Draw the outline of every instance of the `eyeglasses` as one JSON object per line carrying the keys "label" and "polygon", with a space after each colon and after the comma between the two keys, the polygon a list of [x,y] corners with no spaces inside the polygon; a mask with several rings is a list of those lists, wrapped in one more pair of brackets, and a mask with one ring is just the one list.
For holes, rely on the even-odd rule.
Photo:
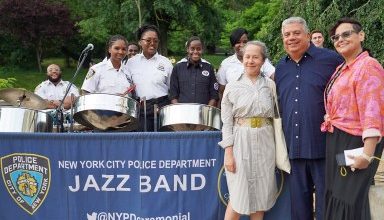
{"label": "eyeglasses", "polygon": [[130,49],[129,48],[128,52],[138,52],[138,50]]}
{"label": "eyeglasses", "polygon": [[341,32],[343,33],[331,36],[331,39],[333,43],[337,43],[335,42],[339,41],[340,37],[344,39],[348,38],[353,34],[351,33],[355,33],[357,34],[358,32],[354,30],[348,30],[350,31]]}
{"label": "eyeglasses", "polygon": [[155,39],[157,38],[153,39],[140,39],[143,40],[146,44],[150,44],[152,42],[154,44],[158,44],[159,43],[159,39]]}

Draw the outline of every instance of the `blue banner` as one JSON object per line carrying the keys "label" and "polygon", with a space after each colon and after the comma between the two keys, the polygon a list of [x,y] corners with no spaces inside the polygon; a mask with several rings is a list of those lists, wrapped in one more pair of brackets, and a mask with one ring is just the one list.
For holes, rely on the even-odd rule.
{"label": "blue banner", "polygon": [[[217,144],[221,136],[220,132],[179,132],[175,133],[100,133],[48,134],[0,133],[0,163],[3,183],[0,183],[0,220],[46,219],[95,220],[217,220],[223,219],[228,197],[225,181],[225,174],[222,169],[223,161],[223,151]],[[284,187],[275,207],[267,213],[266,219],[289,219],[289,197]]]}

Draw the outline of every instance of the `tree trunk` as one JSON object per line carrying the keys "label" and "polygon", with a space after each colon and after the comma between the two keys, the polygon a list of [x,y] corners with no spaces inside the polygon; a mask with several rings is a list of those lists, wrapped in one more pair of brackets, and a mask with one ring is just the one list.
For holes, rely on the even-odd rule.
{"label": "tree trunk", "polygon": [[141,6],[140,2],[141,4],[140,0],[135,0],[136,5],[138,9],[138,15],[139,27],[143,26],[142,25],[142,21],[141,10]]}
{"label": "tree trunk", "polygon": [[169,23],[163,21],[159,21],[159,30],[161,34],[160,38],[159,53],[164,56],[167,56],[168,54],[167,43],[168,45],[168,39]]}
{"label": "tree trunk", "polygon": [[37,45],[35,45],[36,56],[37,60],[38,68],[40,73],[42,72],[41,59],[42,52],[41,43],[41,39],[39,39]]}

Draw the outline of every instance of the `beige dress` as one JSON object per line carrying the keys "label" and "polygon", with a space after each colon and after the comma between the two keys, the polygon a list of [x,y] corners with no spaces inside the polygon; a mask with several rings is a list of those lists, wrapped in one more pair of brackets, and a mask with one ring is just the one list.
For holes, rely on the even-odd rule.
{"label": "beige dress", "polygon": [[236,167],[236,173],[226,172],[227,183],[232,207],[237,213],[246,214],[269,210],[275,204],[277,189],[275,175],[275,154],[274,131],[272,125],[268,125],[260,128],[242,127],[234,125],[234,118],[261,117],[272,118],[274,114],[274,106],[273,97],[270,86],[275,86],[273,81],[267,77],[259,76],[255,84],[243,74],[238,80],[227,84],[223,97],[221,107],[221,115],[223,123],[222,134],[224,139],[218,144],[224,148],[233,144],[233,149]]}

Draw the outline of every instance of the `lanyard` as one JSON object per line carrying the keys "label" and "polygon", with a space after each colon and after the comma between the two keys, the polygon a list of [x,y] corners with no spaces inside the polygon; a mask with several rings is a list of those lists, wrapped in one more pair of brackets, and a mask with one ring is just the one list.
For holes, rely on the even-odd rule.
{"label": "lanyard", "polygon": [[338,70],[330,80],[327,85],[325,89],[325,100],[327,104],[327,101],[328,95],[332,87],[336,80],[340,75],[345,64],[345,61]]}

